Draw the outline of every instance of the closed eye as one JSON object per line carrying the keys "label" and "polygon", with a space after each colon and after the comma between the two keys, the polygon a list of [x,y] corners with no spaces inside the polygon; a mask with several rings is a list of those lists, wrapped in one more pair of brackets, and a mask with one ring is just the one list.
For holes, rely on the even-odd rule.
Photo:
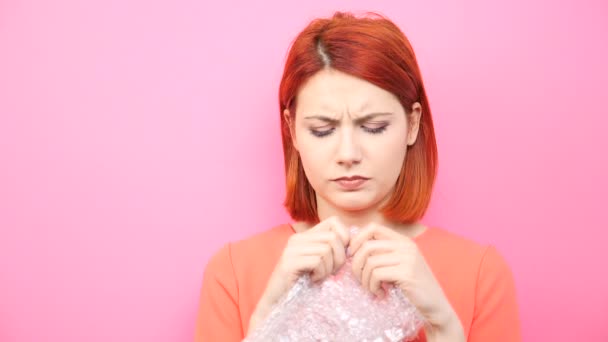
{"label": "closed eye", "polygon": [[379,124],[372,124],[362,125],[363,130],[369,133],[374,134],[378,134],[384,132],[388,126],[388,124],[386,123],[381,123]]}
{"label": "closed eye", "polygon": [[[359,126],[366,132],[372,134],[379,134],[385,131],[390,124],[383,122],[381,123],[369,123]],[[335,131],[335,126],[331,125],[324,125],[326,126],[309,128],[310,133],[317,137],[325,137],[331,134]]]}
{"label": "closed eye", "polygon": [[324,137],[330,135],[335,129],[335,127],[331,126],[323,126],[325,127],[311,128],[310,130],[311,134],[312,134],[317,137]]}

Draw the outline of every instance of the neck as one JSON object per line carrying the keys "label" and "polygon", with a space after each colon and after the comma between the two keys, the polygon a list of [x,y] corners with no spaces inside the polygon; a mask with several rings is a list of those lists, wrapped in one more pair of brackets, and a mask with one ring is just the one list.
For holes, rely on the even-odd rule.
{"label": "neck", "polygon": [[412,238],[415,237],[424,231],[427,227],[418,222],[407,224],[392,221],[387,219],[379,210],[381,203],[373,207],[355,211],[344,210],[336,207],[325,201],[321,198],[317,196],[317,210],[320,222],[332,216],[336,216],[348,227],[354,226],[362,228],[371,223],[376,223],[385,226]]}
{"label": "neck", "polygon": [[390,225],[382,214],[377,210],[370,208],[363,210],[352,211],[342,210],[339,208],[335,208],[319,204],[317,209],[318,211],[319,220],[322,221],[332,216],[336,216],[340,218],[341,222],[347,226],[347,227],[354,226],[361,228],[373,222],[385,225]]}

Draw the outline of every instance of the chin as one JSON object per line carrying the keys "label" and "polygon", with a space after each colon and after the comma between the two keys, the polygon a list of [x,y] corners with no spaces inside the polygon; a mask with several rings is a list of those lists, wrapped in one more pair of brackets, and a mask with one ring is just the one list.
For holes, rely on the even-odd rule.
{"label": "chin", "polygon": [[362,211],[373,207],[376,202],[369,198],[365,198],[368,196],[352,196],[352,198],[345,198],[348,196],[339,196],[343,198],[334,198],[333,203],[336,207],[342,210],[347,211]]}

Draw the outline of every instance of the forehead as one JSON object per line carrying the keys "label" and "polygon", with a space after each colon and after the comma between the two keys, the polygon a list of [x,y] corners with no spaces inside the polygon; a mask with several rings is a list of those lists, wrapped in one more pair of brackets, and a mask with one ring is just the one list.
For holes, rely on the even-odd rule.
{"label": "forehead", "polygon": [[395,95],[367,81],[339,71],[331,69],[324,69],[311,77],[301,88],[297,96],[297,105],[296,112],[311,113],[309,112],[341,113],[345,112],[352,113],[360,113],[370,111],[388,111],[397,112],[403,109]]}

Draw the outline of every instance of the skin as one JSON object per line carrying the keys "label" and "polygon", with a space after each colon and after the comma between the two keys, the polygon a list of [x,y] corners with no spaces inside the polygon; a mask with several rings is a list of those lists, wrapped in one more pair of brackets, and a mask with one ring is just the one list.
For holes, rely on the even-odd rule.
{"label": "skin", "polygon": [[[339,269],[346,262],[346,247],[353,257],[353,272],[364,288],[379,296],[383,295],[382,283],[390,283],[400,288],[426,319],[428,323],[425,329],[428,341],[465,341],[463,329],[457,316],[412,238],[424,232],[427,228],[420,223],[404,224],[389,221],[378,210],[390,198],[409,146],[417,141],[422,106],[416,102],[407,112],[394,95],[366,81],[332,69],[325,69],[312,76],[303,86],[297,95],[296,116],[286,110],[284,115],[291,129],[292,141],[300,156],[307,179],[315,190],[320,223],[313,225],[299,221],[293,225],[296,232],[289,240],[250,321],[249,332],[268,314],[271,308],[302,274],[310,273],[313,281],[321,281]],[[339,177],[357,175],[370,178],[357,190],[345,190],[333,180]],[[352,225],[363,229],[351,239],[348,232]]]}

